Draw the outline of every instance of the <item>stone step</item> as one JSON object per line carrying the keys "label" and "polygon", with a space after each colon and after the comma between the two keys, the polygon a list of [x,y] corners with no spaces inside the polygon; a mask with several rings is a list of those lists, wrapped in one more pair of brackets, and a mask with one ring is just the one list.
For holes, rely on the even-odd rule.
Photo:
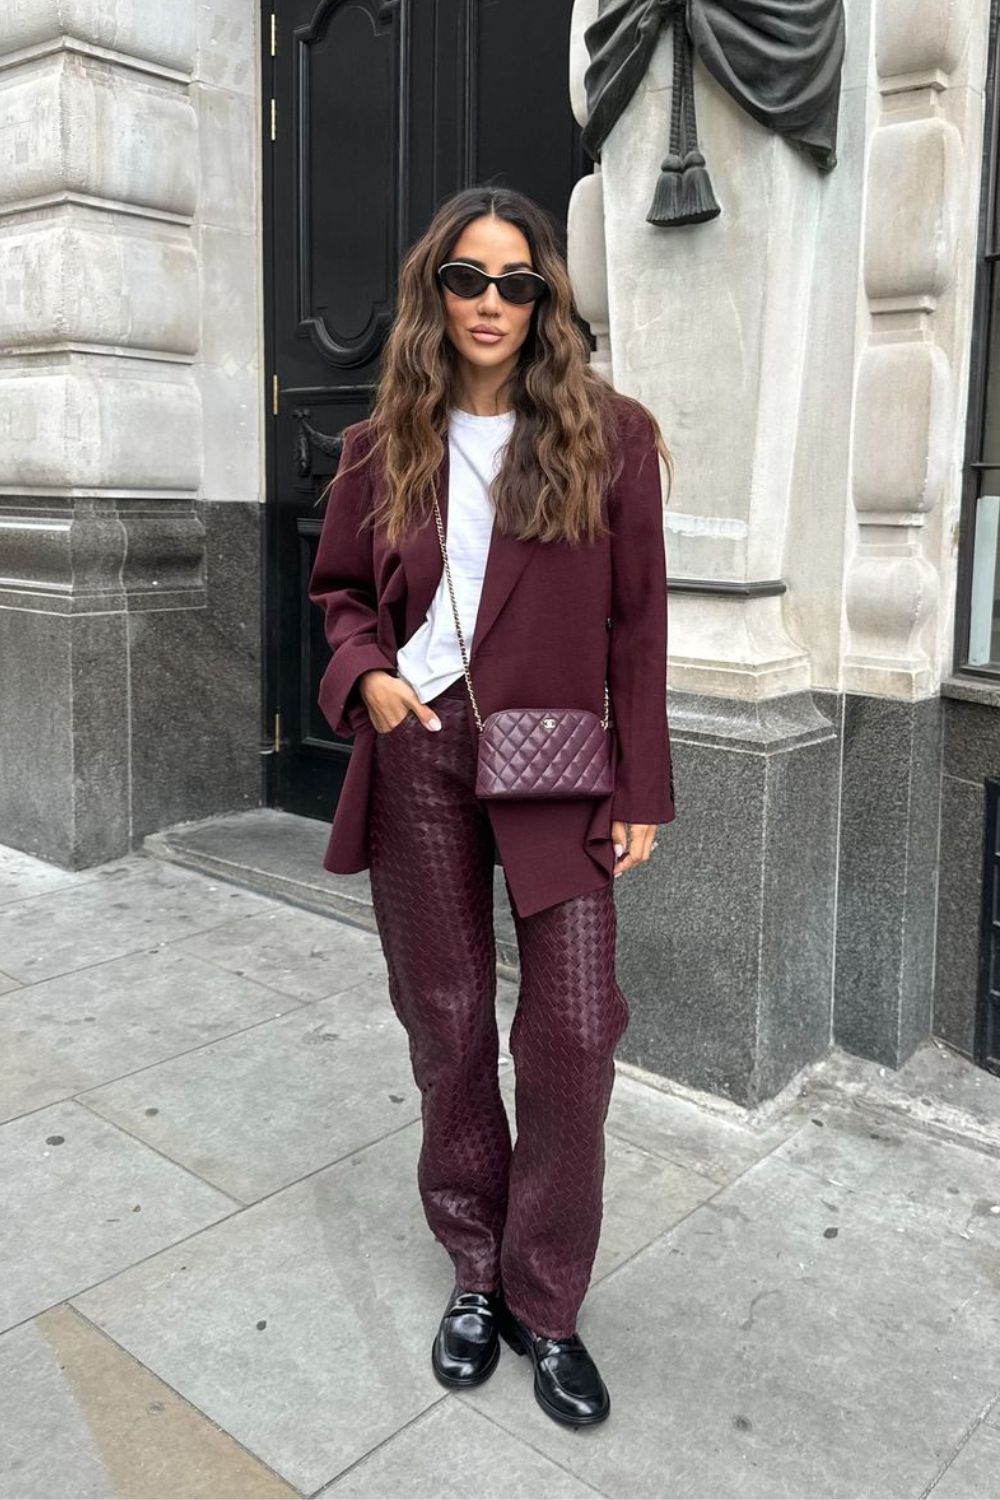
{"label": "stone step", "polygon": [[[334,875],[321,867],[329,830],[326,822],[265,807],[175,825],[145,837],[142,848],[149,855],[224,879],[242,887],[375,931],[376,926],[367,871],[352,875]],[[505,978],[517,976],[516,938],[501,868],[495,871],[494,921],[497,938],[498,970]]]}

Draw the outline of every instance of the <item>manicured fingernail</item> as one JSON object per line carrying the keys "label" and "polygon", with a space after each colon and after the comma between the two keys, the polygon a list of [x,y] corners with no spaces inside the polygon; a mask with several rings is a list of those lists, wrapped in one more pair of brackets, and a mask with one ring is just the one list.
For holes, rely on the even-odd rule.
{"label": "manicured fingernail", "polygon": [[440,730],[442,726],[440,720],[435,717],[433,717],[427,721],[427,727],[434,732]]}
{"label": "manicured fingernail", "polygon": [[625,853],[625,846],[615,842],[614,847],[615,854],[619,859]]}

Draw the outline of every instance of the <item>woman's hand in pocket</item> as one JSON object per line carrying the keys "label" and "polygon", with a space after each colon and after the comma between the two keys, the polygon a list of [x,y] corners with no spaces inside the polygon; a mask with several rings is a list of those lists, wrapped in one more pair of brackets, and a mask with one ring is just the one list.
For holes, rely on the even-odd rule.
{"label": "woman's hand in pocket", "polygon": [[384,734],[398,727],[410,712],[414,713],[428,730],[436,731],[441,729],[440,721],[429,707],[421,702],[414,690],[406,680],[382,669],[376,669],[363,673],[359,682],[359,689],[375,731]]}

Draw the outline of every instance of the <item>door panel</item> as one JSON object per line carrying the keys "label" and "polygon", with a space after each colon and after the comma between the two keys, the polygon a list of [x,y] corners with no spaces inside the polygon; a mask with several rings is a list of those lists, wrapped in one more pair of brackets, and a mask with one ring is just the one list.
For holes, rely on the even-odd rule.
{"label": "door panel", "polygon": [[369,411],[383,345],[394,313],[398,264],[443,198],[462,187],[484,181],[525,190],[564,223],[572,185],[590,166],[568,103],[570,0],[279,0],[263,9],[262,35],[270,37],[273,9],[275,52],[264,59],[265,101],[274,100],[273,113],[265,107],[266,332],[269,367],[277,377],[269,426],[267,515],[265,528],[267,701],[275,738],[269,759],[268,803],[286,810],[328,819],[339,792],[351,746],[332,734],[315,701],[328,654],[319,611],[308,602],[307,587],[322,519],[321,496],[339,461],[339,432]]}

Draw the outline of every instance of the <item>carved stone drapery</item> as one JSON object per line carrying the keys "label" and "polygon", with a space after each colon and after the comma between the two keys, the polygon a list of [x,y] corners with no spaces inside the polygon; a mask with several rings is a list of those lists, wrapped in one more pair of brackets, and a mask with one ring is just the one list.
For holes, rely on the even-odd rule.
{"label": "carved stone drapery", "polygon": [[582,139],[593,160],[599,160],[601,147],[640,83],[648,67],[662,27],[673,27],[674,59],[670,139],[646,221],[661,227],[700,222],[720,214],[697,138],[692,72],[692,48],[724,89],[756,120],[792,141],[824,172],[833,169],[845,35],[843,0],[602,0],[599,16],[585,31],[584,40],[591,60],[584,77],[588,115]]}

